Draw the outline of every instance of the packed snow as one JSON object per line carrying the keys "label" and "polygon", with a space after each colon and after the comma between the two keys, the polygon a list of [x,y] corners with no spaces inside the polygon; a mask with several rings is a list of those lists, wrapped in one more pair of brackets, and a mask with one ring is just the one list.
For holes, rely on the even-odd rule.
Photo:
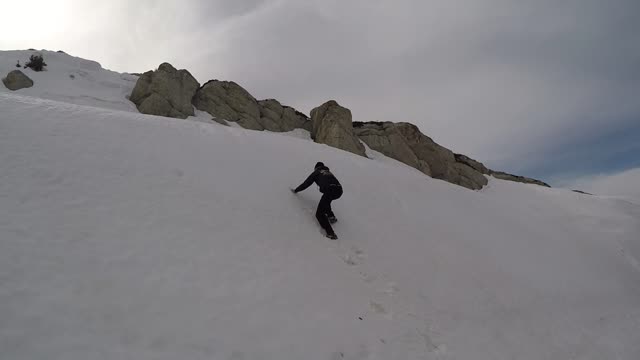
{"label": "packed snow", "polygon": [[[640,351],[640,206],[627,201],[492,179],[484,190],[474,191],[428,177],[413,169],[371,151],[372,160],[312,142],[301,131],[285,135],[224,126],[208,121],[203,113],[189,121],[138,114],[126,98],[136,79],[99,68],[89,71],[90,78],[67,80],[66,73],[86,69],[86,61],[62,54],[59,63],[45,56],[49,71],[30,75],[35,87],[16,91],[0,90],[0,351],[3,359],[453,359],[639,359]],[[346,194],[332,205],[339,221],[334,227],[340,240],[325,239],[313,215],[320,195],[313,187],[294,196],[289,190],[304,181],[317,160],[326,163],[342,182]],[[7,63],[7,52],[0,52],[0,65]]]}

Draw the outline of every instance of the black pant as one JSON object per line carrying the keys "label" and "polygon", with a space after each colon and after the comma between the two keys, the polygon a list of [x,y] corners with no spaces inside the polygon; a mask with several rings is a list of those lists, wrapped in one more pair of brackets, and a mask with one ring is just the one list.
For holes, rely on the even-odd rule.
{"label": "black pant", "polygon": [[334,186],[332,185],[327,188],[323,194],[317,208],[316,217],[321,227],[325,230],[327,234],[334,234],[333,228],[332,228],[328,218],[335,216],[331,208],[331,202],[341,197],[343,193],[342,186]]}

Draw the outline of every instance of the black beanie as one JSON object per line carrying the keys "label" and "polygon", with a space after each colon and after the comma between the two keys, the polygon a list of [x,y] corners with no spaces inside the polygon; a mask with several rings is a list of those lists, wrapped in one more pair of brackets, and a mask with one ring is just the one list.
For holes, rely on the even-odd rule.
{"label": "black beanie", "polygon": [[316,169],[320,167],[324,167],[325,165],[321,162],[317,162],[314,168]]}

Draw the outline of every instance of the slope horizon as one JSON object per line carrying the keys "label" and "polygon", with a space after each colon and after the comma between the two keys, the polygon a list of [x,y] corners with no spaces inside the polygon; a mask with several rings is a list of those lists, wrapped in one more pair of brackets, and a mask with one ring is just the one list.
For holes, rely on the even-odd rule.
{"label": "slope horizon", "polygon": [[[36,53],[46,53],[48,57],[52,56],[56,57],[62,54],[71,57],[73,61],[81,63],[80,67],[86,67],[92,70],[102,69],[102,66],[98,62],[81,58],[68,54],[62,50],[58,50],[56,51],[43,49],[41,50],[30,49],[26,50],[20,50],[2,51],[4,54],[4,60],[2,61],[3,69],[0,70],[5,71],[13,69],[11,66],[10,58],[28,57],[29,54]],[[135,81],[142,73],[129,73],[125,72],[119,76],[124,77],[127,75],[132,75],[126,79],[128,81]],[[109,97],[111,101],[117,102],[117,99],[123,94],[115,93],[107,95],[103,92],[99,95],[102,97]],[[58,99],[56,94],[59,90],[48,89],[48,91],[43,91],[48,94],[42,96],[53,98],[51,99]],[[357,119],[354,119],[354,123],[382,123],[379,121],[361,121]],[[201,83],[200,88],[211,82],[218,81],[217,79],[212,79]],[[120,109],[125,109],[130,110],[131,106],[122,105],[117,108]],[[121,89],[120,92],[131,92],[131,90],[126,87]],[[547,186],[547,184],[538,180],[532,179],[532,182],[538,182]],[[308,115],[294,108],[295,111],[302,114],[308,118]],[[70,72],[69,76],[73,76],[71,69],[65,69],[65,71]],[[118,73],[107,69],[103,69],[108,72],[116,74]],[[565,186],[569,183],[565,181],[559,183]],[[410,123],[417,128],[420,129],[418,125]],[[158,66],[153,70],[148,71],[158,71]],[[129,93],[124,95],[128,100]],[[79,100],[78,104],[83,104],[85,103]],[[522,177],[517,175],[513,179]],[[233,80],[229,80],[229,82],[235,83]],[[268,98],[264,100],[269,100],[274,98]],[[530,179],[526,177],[526,173],[524,179]],[[497,171],[497,173],[502,173],[501,171]],[[184,70],[188,72],[188,68]],[[122,87],[122,83],[118,86]],[[63,64],[66,61],[62,61]]]}
{"label": "slope horizon", "polygon": [[[503,170],[532,178],[542,180],[551,186],[576,190],[582,190],[603,195],[618,196],[626,197],[630,194],[634,201],[640,201],[635,194],[638,189],[634,186],[639,168],[622,160],[617,160],[610,157],[603,157],[599,154],[590,158],[598,160],[607,171],[590,172],[586,170],[587,165],[583,162],[580,169],[564,169],[555,163],[536,162],[527,167],[509,165]],[[571,145],[571,149],[558,149],[557,151],[563,153],[562,157],[567,159],[576,158],[579,149],[588,149],[593,148],[580,143]],[[32,48],[21,50],[0,50],[1,51],[34,51],[61,52],[69,54],[63,50],[52,50],[42,49],[38,50]],[[373,122],[386,121],[383,119],[361,119],[357,117],[353,121]],[[626,144],[624,149],[616,150],[618,154],[635,151]],[[636,137],[635,132],[628,130],[624,132],[626,137]],[[149,69],[122,73],[138,75]],[[298,110],[308,116],[308,110]],[[423,130],[420,123],[414,123],[419,128]],[[613,185],[605,187],[601,185],[610,183]],[[208,82],[197,80],[203,85]],[[578,150],[572,149],[576,145]],[[488,163],[493,164],[494,160]],[[105,70],[113,71],[106,68]],[[607,181],[610,176],[611,180]]]}

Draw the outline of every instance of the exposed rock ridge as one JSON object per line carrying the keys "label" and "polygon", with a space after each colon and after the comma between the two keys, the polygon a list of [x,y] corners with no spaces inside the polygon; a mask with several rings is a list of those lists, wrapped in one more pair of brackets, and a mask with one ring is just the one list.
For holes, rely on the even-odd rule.
{"label": "exposed rock ridge", "polygon": [[421,133],[415,125],[408,123],[376,122],[354,122],[355,134],[371,148],[415,168],[432,177],[440,179],[472,189],[479,189],[488,183],[484,175],[488,175],[505,180],[534,184],[549,187],[546,183],[538,180],[489,169],[482,163],[461,154],[456,154],[436,143],[429,137]]}
{"label": "exposed rock ridge", "polygon": [[237,123],[244,128],[255,130],[265,130],[277,132],[290,131],[297,128],[311,130],[310,119],[305,115],[288,106],[284,106],[274,99],[270,99],[258,101],[247,91],[235,82],[230,81],[210,80],[197,90],[193,103],[197,109],[207,112],[214,117]]}
{"label": "exposed rock ridge", "polygon": [[488,181],[484,175],[467,164],[456,161],[454,153],[436,143],[432,139],[420,132],[417,126],[409,123],[375,122],[368,123],[356,122],[354,126],[354,131],[357,136],[372,149],[415,168],[429,176],[440,179],[474,190],[481,189]]}
{"label": "exposed rock ridge", "polygon": [[524,183],[528,183],[546,187],[551,187],[546,183],[539,180],[527,177],[516,175],[510,174],[505,172],[492,170],[487,168],[481,163],[464,155],[460,154],[455,154],[456,161],[466,164],[471,167],[484,174],[493,176],[500,179]]}
{"label": "exposed rock ridge", "polygon": [[193,107],[208,113],[219,123],[235,122],[243,128],[262,131],[284,132],[300,128],[308,130],[314,141],[366,157],[364,143],[370,148],[413,167],[431,177],[444,180],[474,190],[480,189],[488,183],[487,175],[501,179],[550,187],[542,181],[489,169],[481,163],[464,155],[456,154],[435,142],[419,130],[417,126],[404,122],[353,122],[350,110],[331,100],[313,109],[309,117],[291,107],[283,105],[274,99],[257,100],[249,92],[233,81],[210,80],[200,86],[187,70],[176,70],[169,63],[162,63],[157,71],[150,71],[141,75],[130,97],[142,113],[183,118],[194,114]]}

